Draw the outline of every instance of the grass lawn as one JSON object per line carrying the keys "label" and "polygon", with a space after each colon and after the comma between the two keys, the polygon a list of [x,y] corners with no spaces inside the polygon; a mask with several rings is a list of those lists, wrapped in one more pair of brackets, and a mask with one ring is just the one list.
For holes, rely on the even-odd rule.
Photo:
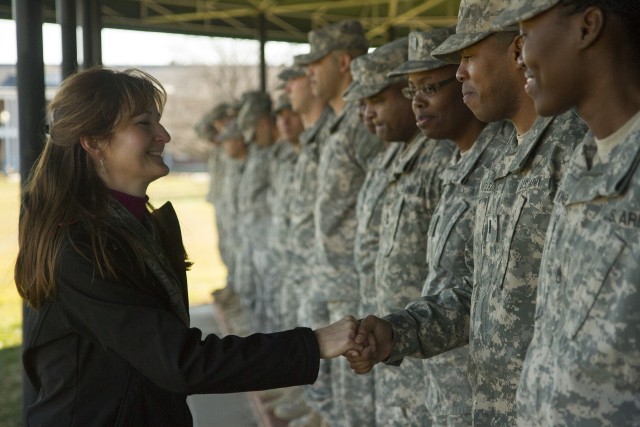
{"label": "grass lawn", "polygon": [[[204,200],[208,186],[208,176],[204,174],[172,174],[150,185],[148,193],[152,204],[158,207],[170,199],[180,219],[185,246],[194,265],[188,274],[191,304],[196,305],[211,302],[210,292],[214,289],[225,286],[226,270],[220,259],[217,247],[217,233],[214,226],[212,206]],[[10,178],[0,177],[0,380],[0,427],[12,427],[21,425],[21,367],[20,356],[22,313],[22,303],[15,289],[13,278],[13,267],[17,251],[17,226],[19,206],[19,182]]]}

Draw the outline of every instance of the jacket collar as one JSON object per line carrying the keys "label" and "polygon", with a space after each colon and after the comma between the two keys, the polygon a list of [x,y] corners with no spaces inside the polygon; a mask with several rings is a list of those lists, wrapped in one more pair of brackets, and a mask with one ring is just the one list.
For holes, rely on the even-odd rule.
{"label": "jacket collar", "polygon": [[595,140],[590,132],[585,137],[581,144],[576,149],[571,160],[562,185],[563,191],[560,201],[566,205],[593,200],[598,197],[611,197],[625,193],[640,162],[640,130],[636,130],[627,135],[623,142],[616,146],[610,154],[609,161],[605,163],[599,163],[589,167],[592,163],[596,150]]}

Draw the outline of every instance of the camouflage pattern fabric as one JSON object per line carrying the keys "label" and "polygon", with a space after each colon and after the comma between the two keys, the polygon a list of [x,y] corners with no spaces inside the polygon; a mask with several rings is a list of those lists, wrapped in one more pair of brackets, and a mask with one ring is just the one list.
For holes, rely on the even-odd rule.
{"label": "camouflage pattern fabric", "polygon": [[294,190],[293,185],[293,174],[298,155],[297,151],[292,144],[285,140],[281,140],[274,146],[272,160],[270,164],[270,177],[272,185],[268,194],[268,202],[271,208],[271,224],[267,231],[268,261],[264,283],[263,308],[257,311],[264,311],[267,324],[267,329],[271,331],[282,330],[280,310],[280,294],[285,273],[289,265],[286,248],[290,224],[290,207]]}
{"label": "camouflage pattern fabric", "polygon": [[365,315],[377,311],[376,289],[375,282],[375,262],[379,252],[380,232],[383,206],[386,192],[392,177],[391,168],[396,158],[405,146],[401,143],[390,143],[372,159],[370,167],[367,172],[364,182],[359,193],[356,207],[357,227],[354,252],[355,256],[355,263],[359,278],[360,300],[360,314]]}
{"label": "camouflage pattern fabric", "polygon": [[634,129],[620,138],[620,142],[602,162],[594,161],[596,146],[591,135],[576,149],[555,199],[541,265],[537,299],[535,332],[526,357],[517,396],[518,424],[522,426],[635,426],[640,425],[640,325],[640,189],[640,122],[637,117]]}
{"label": "camouflage pattern fabric", "polygon": [[586,126],[574,111],[552,118],[538,118],[521,143],[510,150],[501,163],[486,176],[480,187],[474,241],[474,291],[470,341],[470,377],[476,400],[474,411],[477,422],[500,422],[511,425],[515,424],[515,393],[526,350],[532,336],[538,275],[544,240],[557,187],[566,167],[569,157],[586,132]]}
{"label": "camouflage pattern fabric", "polygon": [[321,144],[328,136],[329,126],[333,116],[332,110],[327,107],[313,126],[304,130],[300,136],[300,152],[293,171],[290,206],[289,229],[286,245],[286,253],[288,268],[283,281],[283,288],[280,301],[280,309],[283,327],[289,329],[298,326],[311,326],[311,321],[306,312],[298,312],[302,298],[306,298],[312,282],[313,257],[315,234],[314,216],[313,212],[316,198],[319,160],[320,156]]}
{"label": "camouflage pattern fabric", "polygon": [[478,198],[474,231],[474,285],[463,285],[421,299],[402,312],[394,314],[391,320],[398,337],[391,360],[407,355],[430,357],[469,342],[469,378],[473,393],[473,420],[476,425],[515,425],[515,392],[525,353],[533,332],[533,317],[538,270],[546,231],[557,186],[571,153],[586,131],[584,123],[573,111],[553,118],[538,118],[521,143],[516,145],[515,135],[505,144],[503,156],[483,178]]}
{"label": "camouflage pattern fabric", "polygon": [[[282,329],[290,329],[298,326],[320,327],[326,324],[312,324],[313,319],[328,318],[327,309],[324,303],[312,306],[322,312],[316,313],[298,309],[303,305],[309,308],[308,304],[301,303],[307,299],[312,279],[313,255],[315,233],[313,212],[316,196],[319,160],[322,141],[326,140],[329,130],[329,125],[334,115],[332,110],[327,106],[314,125],[304,130],[300,136],[301,149],[294,167],[292,178],[292,188],[290,204],[290,223],[286,249],[287,267],[281,291],[279,303]],[[330,361],[321,360],[318,378],[313,385],[304,386],[304,399],[307,404],[322,415],[324,419],[331,419],[333,414],[330,379]]]}
{"label": "camouflage pattern fabric", "polygon": [[[423,296],[434,295],[446,289],[453,289],[471,283],[473,276],[473,232],[478,188],[485,173],[502,153],[506,137],[514,128],[505,122],[496,122],[486,126],[480,134],[472,147],[461,156],[457,149],[451,165],[442,173],[443,193],[429,225],[428,239],[429,243],[426,257],[428,273],[422,292]],[[439,427],[466,426],[471,425],[471,413],[472,401],[471,390],[467,377],[468,346],[464,346],[423,361],[426,396],[426,406],[433,418],[433,425]]]}
{"label": "camouflage pattern fabric", "polygon": [[227,267],[227,285],[234,290],[235,261],[239,247],[240,237],[237,220],[238,216],[238,196],[240,180],[243,173],[246,161],[232,158],[225,156],[224,161],[225,165],[222,180],[222,193],[221,198],[216,207],[216,214],[223,224],[226,232],[226,238],[220,243],[225,246],[220,251],[228,254]]}
{"label": "camouflage pattern fabric", "polygon": [[431,53],[436,58],[449,63],[456,64],[460,63],[462,50],[479,42],[494,33],[500,31],[519,31],[518,25],[514,25],[507,27],[496,29],[493,25],[495,18],[508,7],[512,0],[461,0],[455,34],[450,36]]}
{"label": "camouflage pattern fabric", "polygon": [[[241,247],[236,260],[236,270],[235,274],[236,286],[236,291],[246,307],[252,310],[259,308],[257,304],[261,300],[263,290],[262,285],[266,273],[267,243],[267,232],[271,219],[271,210],[267,200],[267,195],[271,186],[269,168],[273,151],[275,146],[261,147],[250,143],[245,169],[240,182],[238,200],[238,225],[241,235]],[[255,312],[259,320],[264,316],[264,312]]]}
{"label": "camouflage pattern fabric", "polygon": [[560,0],[511,0],[506,9],[502,11],[498,17],[494,20],[493,25],[496,28],[502,28],[515,25],[522,21],[530,19],[550,9],[559,3],[560,3]]}
{"label": "camouflage pattern fabric", "polygon": [[[355,263],[358,274],[361,299],[359,305],[360,311],[364,313],[375,311],[375,261],[378,253],[382,210],[385,195],[391,176],[390,169],[395,159],[402,149],[404,144],[400,143],[389,143],[373,158],[359,193],[356,207],[357,227],[355,246]],[[372,414],[371,421],[375,422],[375,388],[374,374],[362,378],[366,388],[360,391],[360,398],[361,402],[359,410]]]}
{"label": "camouflage pattern fabric", "polygon": [[228,251],[229,243],[228,229],[229,225],[224,222],[224,220],[218,212],[218,207],[223,195],[223,180],[225,172],[224,169],[226,156],[224,152],[224,148],[220,145],[213,145],[210,149],[207,164],[207,171],[209,175],[209,190],[205,199],[214,205],[214,218],[218,235],[218,247],[221,258],[227,269],[233,261],[230,259],[234,256]]}
{"label": "camouflage pattern fabric", "polygon": [[[448,141],[438,141],[427,138],[417,131],[416,136],[404,146],[391,169],[391,181],[384,203],[380,246],[375,265],[376,279],[375,283],[376,313],[385,314],[402,309],[411,301],[419,297],[427,271],[425,261],[427,246],[428,223],[441,195],[442,185],[440,176],[448,164],[454,151],[453,145]],[[430,417],[424,405],[424,384],[422,374],[422,361],[408,359],[401,368],[382,366],[375,372],[376,402],[376,424],[397,426],[404,425],[430,425]]]}
{"label": "camouflage pattern fabric", "polygon": [[[357,105],[347,102],[343,111],[335,119],[331,127],[331,134],[323,144],[318,171],[318,188],[314,212],[315,235],[313,281],[307,303],[311,305],[324,304],[327,308],[329,317],[315,320],[327,323],[332,319],[338,319],[348,314],[358,313],[359,304],[359,285],[354,256],[354,243],[356,231],[356,201],[371,159],[382,147],[381,140],[369,133],[359,119]],[[368,379],[352,374],[346,360],[334,358],[331,362],[331,384],[336,418],[327,421],[332,425],[371,425],[372,414],[360,409],[359,390],[366,390]]]}
{"label": "camouflage pattern fabric", "polygon": [[356,105],[348,102],[344,109],[331,126],[331,134],[324,144],[318,169],[318,182],[317,197],[314,209],[315,232],[314,271],[313,299],[324,301],[351,301],[356,303],[359,299],[358,280],[354,262],[354,243],[357,225],[356,214],[356,201],[370,161],[382,147],[381,141],[375,136],[369,133],[359,119]]}
{"label": "camouflage pattern fabric", "polygon": [[365,53],[369,46],[364,30],[359,21],[351,20],[347,20],[328,25],[312,31],[308,32],[308,39],[311,51],[307,54],[299,55],[294,56],[294,64],[298,66],[305,66],[320,60],[331,52],[337,50],[359,50]]}

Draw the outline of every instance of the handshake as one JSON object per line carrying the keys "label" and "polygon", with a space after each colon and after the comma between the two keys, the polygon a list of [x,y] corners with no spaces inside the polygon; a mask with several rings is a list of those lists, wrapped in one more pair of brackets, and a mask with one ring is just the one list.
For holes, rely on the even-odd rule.
{"label": "handshake", "polygon": [[370,315],[361,320],[357,320],[352,316],[347,316],[332,324],[314,331],[318,342],[321,358],[326,359],[334,358],[341,355],[346,357],[352,370],[358,374],[364,374],[370,371],[375,364],[388,358],[393,348],[394,339],[392,327],[389,322],[372,315]]}

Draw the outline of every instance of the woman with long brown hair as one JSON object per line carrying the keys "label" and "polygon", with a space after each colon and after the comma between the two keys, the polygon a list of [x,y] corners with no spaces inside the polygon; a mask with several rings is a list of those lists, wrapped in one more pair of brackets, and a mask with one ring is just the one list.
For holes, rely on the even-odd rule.
{"label": "woman with long brown hair", "polygon": [[179,224],[170,202],[155,211],[146,198],[147,185],[170,172],[161,155],[170,137],[159,121],[167,96],[159,81],[139,70],[116,71],[97,67],[77,74],[64,81],[48,108],[49,132],[43,151],[25,187],[19,231],[20,248],[14,276],[20,294],[32,308],[26,324],[23,360],[28,377],[39,392],[37,401],[27,409],[28,425],[191,425],[192,421],[185,399],[188,394],[268,389],[315,382],[320,358],[335,357],[354,345],[355,320],[348,317],[333,325],[313,331],[304,327],[272,334],[256,334],[245,338],[208,336],[189,326],[186,271],[190,265],[182,242]]}

